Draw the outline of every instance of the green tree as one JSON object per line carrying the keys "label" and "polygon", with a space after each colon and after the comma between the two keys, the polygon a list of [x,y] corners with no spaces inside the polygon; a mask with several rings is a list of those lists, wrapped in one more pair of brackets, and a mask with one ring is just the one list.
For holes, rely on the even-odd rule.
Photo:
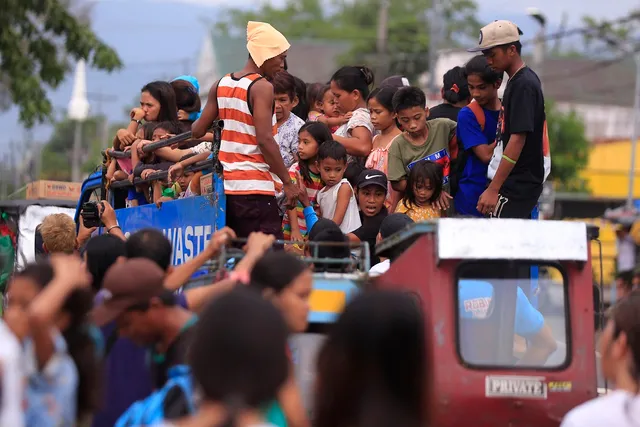
{"label": "green tree", "polygon": [[[352,1],[340,0],[327,6],[320,0],[287,0],[281,8],[265,4],[256,12],[233,9],[227,10],[227,15],[217,27],[221,33],[241,36],[245,34],[247,21],[254,20],[269,22],[291,39],[318,39],[331,40],[350,43],[350,51],[339,59],[341,63],[364,64],[377,68],[379,58],[386,62],[385,67],[389,74],[402,74],[414,79],[428,69],[429,25],[424,13],[431,7],[431,0],[408,0],[401,2],[396,2],[389,8],[387,52],[381,58],[377,55],[376,44],[378,13],[381,6],[381,0],[364,0]],[[476,5],[472,0],[452,0],[444,2],[443,19],[444,27],[443,46],[456,46],[460,40],[470,37],[476,39],[480,25],[475,17]],[[385,76],[377,76],[378,81]]]}
{"label": "green tree", "polygon": [[587,48],[601,54],[614,54],[622,59],[629,53],[636,51],[640,48],[640,9],[629,11],[629,15],[618,20],[610,21],[587,16],[583,17],[583,22],[588,30],[582,35]]}
{"label": "green tree", "polygon": [[[55,124],[54,130],[48,142],[43,146],[41,156],[43,160],[40,179],[67,181],[71,181],[71,171],[69,166],[75,133],[75,122],[65,119]],[[82,125],[82,145],[84,149],[82,172],[91,173],[102,161],[101,150],[105,148],[105,141],[100,140],[100,130],[104,123],[104,116],[91,116]],[[107,135],[112,136],[121,128],[127,126],[122,124],[113,124],[108,126]]]}
{"label": "green tree", "polygon": [[73,15],[73,5],[71,0],[9,0],[2,2],[2,10],[0,14],[0,89],[9,94],[12,103],[18,106],[20,111],[20,121],[27,127],[50,120],[52,113],[52,106],[46,94],[46,88],[55,89],[63,81],[64,77],[71,68],[70,63],[84,58],[91,66],[101,70],[112,71],[123,66],[115,51],[103,43],[93,32],[88,24],[86,8]]}
{"label": "green tree", "polygon": [[563,113],[557,110],[553,102],[548,101],[545,107],[546,111],[552,165],[549,179],[553,180],[557,191],[568,192],[589,192],[586,183],[580,176],[580,172],[588,165],[590,150],[590,144],[585,134],[585,125],[575,112]]}

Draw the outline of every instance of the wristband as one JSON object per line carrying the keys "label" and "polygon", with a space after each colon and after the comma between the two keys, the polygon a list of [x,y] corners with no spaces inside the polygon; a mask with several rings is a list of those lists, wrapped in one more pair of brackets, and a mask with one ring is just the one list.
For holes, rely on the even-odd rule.
{"label": "wristband", "polygon": [[138,125],[142,125],[142,121],[137,119],[133,119],[132,117],[131,121],[133,121],[137,123]]}
{"label": "wristband", "polygon": [[504,159],[510,163],[515,165],[516,163],[517,162],[504,154],[502,156],[503,160]]}
{"label": "wristband", "polygon": [[109,234],[111,230],[115,229],[116,228],[122,229],[121,228],[117,223],[116,225],[114,225],[110,227],[106,230],[107,234]]}

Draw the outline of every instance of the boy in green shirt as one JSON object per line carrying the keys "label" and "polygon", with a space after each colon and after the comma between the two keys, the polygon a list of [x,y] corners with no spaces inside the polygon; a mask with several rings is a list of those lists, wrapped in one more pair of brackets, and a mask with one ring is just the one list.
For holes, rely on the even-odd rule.
{"label": "boy in green shirt", "polygon": [[426,161],[431,161],[442,165],[444,174],[442,195],[436,205],[440,209],[448,209],[451,197],[449,193],[449,183],[450,161],[457,156],[458,148],[456,138],[456,122],[445,118],[440,118],[427,121],[428,111],[426,104],[426,97],[423,91],[416,87],[405,87],[398,90],[393,98],[393,107],[399,122],[404,130],[402,134],[396,137],[389,150],[388,163],[388,177],[393,189],[402,193],[405,191],[409,171],[415,162]]}

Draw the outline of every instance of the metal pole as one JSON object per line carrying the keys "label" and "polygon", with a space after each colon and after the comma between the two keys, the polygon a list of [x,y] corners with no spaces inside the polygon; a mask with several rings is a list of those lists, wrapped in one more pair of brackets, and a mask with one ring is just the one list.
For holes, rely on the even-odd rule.
{"label": "metal pole", "polygon": [[627,202],[627,209],[633,209],[634,203],[634,192],[635,170],[636,150],[640,121],[640,51],[637,51],[634,56],[636,67],[636,77],[634,99],[634,104],[632,116],[631,152],[630,168],[629,173],[629,184]]}
{"label": "metal pole", "polygon": [[543,84],[544,64],[546,45],[546,40],[545,42],[546,34],[546,27],[543,23],[540,28],[537,37],[536,36],[534,59],[536,64],[535,65],[536,68],[535,71],[541,80]]}
{"label": "metal pole", "polygon": [[387,49],[388,27],[388,14],[390,6],[390,0],[381,0],[381,3],[378,15],[377,38],[377,43],[376,47],[377,53],[377,69],[376,76],[378,81],[381,81],[387,77],[388,69],[388,56]]}
{"label": "metal pole", "polygon": [[429,48],[428,57],[429,55],[429,83],[428,87],[430,94],[434,94],[437,92],[436,75],[436,64],[438,56],[438,52],[440,32],[440,0],[432,0],[432,5],[431,10],[427,12],[426,16],[430,31]]}
{"label": "metal pole", "polygon": [[81,150],[82,128],[82,122],[79,120],[75,120],[75,129],[73,145],[72,160],[72,182],[81,182]]}

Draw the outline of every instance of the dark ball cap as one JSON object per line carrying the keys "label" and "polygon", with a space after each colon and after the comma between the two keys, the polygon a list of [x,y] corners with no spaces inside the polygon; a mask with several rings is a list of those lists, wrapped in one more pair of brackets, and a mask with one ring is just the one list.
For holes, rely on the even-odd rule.
{"label": "dark ball cap", "polygon": [[400,75],[395,75],[389,77],[385,79],[381,82],[380,87],[387,86],[397,88],[407,87],[410,86],[409,80],[404,76]]}
{"label": "dark ball cap", "polygon": [[98,326],[102,326],[114,320],[122,313],[131,307],[148,302],[152,298],[162,295],[165,290],[164,285],[164,272],[157,264],[150,260],[141,258],[133,258],[121,263],[114,264],[105,274],[103,282],[103,288],[100,294],[103,300],[96,305],[91,313],[92,320]]}
{"label": "dark ball cap", "polygon": [[388,187],[388,180],[386,174],[378,170],[372,169],[366,169],[359,174],[357,181],[357,187],[362,188],[373,185],[376,185],[383,188],[386,192]]}

